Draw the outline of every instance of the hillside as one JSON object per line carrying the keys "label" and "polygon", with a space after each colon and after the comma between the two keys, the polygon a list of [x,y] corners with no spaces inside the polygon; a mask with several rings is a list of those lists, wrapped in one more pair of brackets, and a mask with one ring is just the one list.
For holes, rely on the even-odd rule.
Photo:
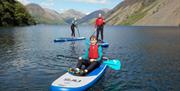
{"label": "hillside", "polygon": [[37,23],[52,24],[64,24],[65,23],[63,19],[59,13],[53,10],[45,8],[43,8],[37,4],[34,4],[33,3],[26,5],[26,7],[27,11],[31,14],[36,21]]}
{"label": "hillside", "polygon": [[99,16],[97,15],[101,13],[103,17],[104,16],[105,16],[109,10],[110,9],[101,9],[103,10],[98,10],[91,13],[78,20],[78,23],[83,24],[91,24],[95,22],[95,19]]}
{"label": "hillside", "polygon": [[157,5],[147,12],[146,16],[145,16],[134,24],[135,25],[158,25],[162,26],[160,25],[171,26],[176,26],[180,25],[180,0],[160,0],[162,1],[157,1]]}
{"label": "hillside", "polygon": [[67,10],[60,14],[62,16],[60,17],[64,17],[62,18],[66,21],[65,22],[70,24],[74,18],[75,17],[78,19],[80,19],[85,16],[87,15],[79,11],[77,11],[73,9],[68,9],[70,10]]}
{"label": "hillside", "polygon": [[19,26],[30,25],[35,24],[35,22],[33,18],[31,16],[26,10],[24,6],[22,4],[15,0],[0,0],[0,17],[1,15],[0,20],[0,26]]}
{"label": "hillside", "polygon": [[146,25],[150,26],[154,25],[165,26],[176,26],[180,25],[180,1],[178,0],[125,0],[122,2],[109,12],[106,17],[107,18],[106,20],[108,24],[113,25]]}

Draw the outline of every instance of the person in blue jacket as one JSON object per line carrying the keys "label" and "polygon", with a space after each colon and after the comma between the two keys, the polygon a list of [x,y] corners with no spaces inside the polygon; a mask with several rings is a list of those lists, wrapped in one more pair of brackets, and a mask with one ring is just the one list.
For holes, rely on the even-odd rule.
{"label": "person in blue jacket", "polygon": [[[73,70],[72,68],[70,71],[74,71],[76,73],[74,74],[81,75],[85,75],[92,71],[98,67],[99,67],[99,66],[101,62],[103,53],[102,52],[102,47],[97,44],[97,41],[96,36],[92,35],[90,38],[90,44],[88,48],[86,50],[85,56],[84,54],[81,58],[80,56],[79,59],[78,63],[76,67],[77,68]],[[83,70],[82,67],[84,64],[85,66],[85,67]]]}

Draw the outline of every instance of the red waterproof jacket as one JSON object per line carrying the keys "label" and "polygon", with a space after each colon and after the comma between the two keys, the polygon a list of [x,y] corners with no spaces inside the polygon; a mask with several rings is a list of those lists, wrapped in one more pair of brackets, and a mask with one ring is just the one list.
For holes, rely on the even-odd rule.
{"label": "red waterproof jacket", "polygon": [[96,19],[96,26],[102,26],[105,22],[104,23],[104,18],[102,17],[100,17]]}

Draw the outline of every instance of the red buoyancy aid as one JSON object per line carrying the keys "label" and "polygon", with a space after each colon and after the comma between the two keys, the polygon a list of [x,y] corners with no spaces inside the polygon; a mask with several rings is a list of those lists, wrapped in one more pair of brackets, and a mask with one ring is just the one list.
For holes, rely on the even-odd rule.
{"label": "red buoyancy aid", "polygon": [[89,50],[89,54],[88,52],[89,59],[97,59],[99,57],[98,52],[98,44],[94,45],[90,45]]}
{"label": "red buoyancy aid", "polygon": [[104,23],[104,19],[101,17],[100,17],[96,19],[96,26],[102,26]]}

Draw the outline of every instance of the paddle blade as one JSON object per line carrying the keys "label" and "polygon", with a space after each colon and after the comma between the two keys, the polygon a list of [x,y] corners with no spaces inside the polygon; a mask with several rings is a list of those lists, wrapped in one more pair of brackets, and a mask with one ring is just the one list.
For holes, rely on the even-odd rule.
{"label": "paddle blade", "polygon": [[103,64],[105,64],[109,67],[115,70],[120,70],[121,66],[121,64],[119,60],[106,60],[108,61],[104,61]]}

